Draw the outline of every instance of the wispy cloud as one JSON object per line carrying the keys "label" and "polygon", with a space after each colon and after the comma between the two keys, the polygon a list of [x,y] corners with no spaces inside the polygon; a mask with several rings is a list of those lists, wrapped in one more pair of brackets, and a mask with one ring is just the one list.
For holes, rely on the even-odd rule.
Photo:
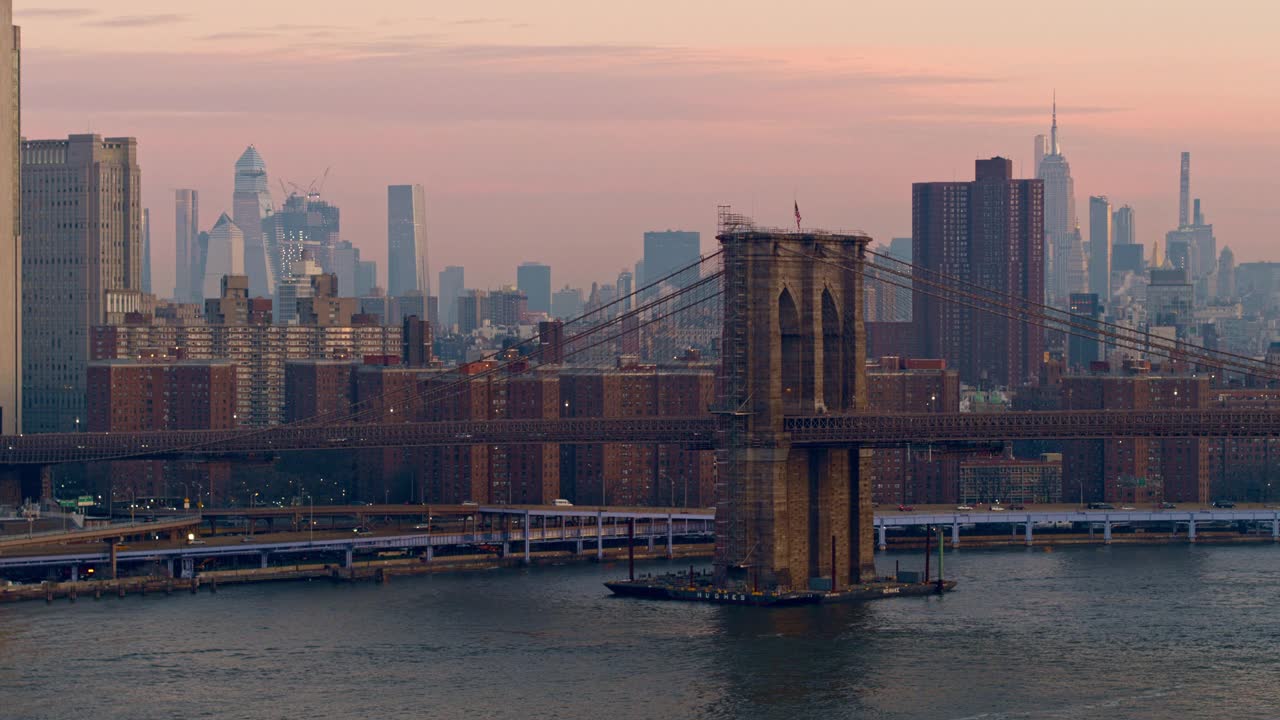
{"label": "wispy cloud", "polygon": [[96,14],[97,10],[79,7],[69,7],[65,8],[39,8],[19,9],[14,11],[15,16],[19,18],[58,18],[62,19],[86,17]]}
{"label": "wispy cloud", "polygon": [[224,41],[235,40],[258,39],[276,37],[276,33],[258,30],[245,30],[243,31],[233,31],[221,32],[204,35],[198,37],[199,40],[212,41]]}
{"label": "wispy cloud", "polygon": [[186,22],[190,17],[186,15],[171,13],[163,13],[159,14],[118,16],[87,21],[83,24],[101,27],[116,28],[137,28],[176,24]]}

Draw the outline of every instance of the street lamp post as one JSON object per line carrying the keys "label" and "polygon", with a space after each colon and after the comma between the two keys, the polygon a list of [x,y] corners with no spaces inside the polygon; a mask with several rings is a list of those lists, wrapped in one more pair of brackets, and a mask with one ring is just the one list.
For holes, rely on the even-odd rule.
{"label": "street lamp post", "polygon": [[314,544],[314,529],[315,525],[314,520],[314,496],[308,491],[304,491],[304,495],[308,498],[309,504],[309,543]]}

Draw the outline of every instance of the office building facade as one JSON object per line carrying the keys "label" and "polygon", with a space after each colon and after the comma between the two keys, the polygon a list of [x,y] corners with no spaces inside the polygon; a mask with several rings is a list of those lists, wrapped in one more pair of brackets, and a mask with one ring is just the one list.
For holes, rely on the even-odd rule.
{"label": "office building facade", "polygon": [[456,308],[458,299],[463,293],[465,288],[465,269],[460,266],[447,266],[439,274],[439,292],[440,314],[444,324],[450,327],[461,322]]}
{"label": "office building facade", "polygon": [[[699,232],[665,230],[644,233],[644,285],[650,284],[658,281],[678,270],[696,263],[700,257],[700,236]],[[667,279],[664,282],[678,288],[683,288],[697,281],[701,275],[696,267]],[[653,295],[655,291],[651,291],[646,295]]]}
{"label": "office building facade", "polygon": [[528,313],[551,313],[551,270],[550,266],[534,262],[525,262],[517,268],[517,287],[528,299]]}
{"label": "office building facade", "polygon": [[425,193],[422,185],[393,185],[388,187],[388,242],[387,291],[389,296],[401,296],[415,290],[429,296],[430,286],[427,238],[425,224]]}
{"label": "office building facade", "polygon": [[273,294],[276,278],[271,270],[264,241],[263,222],[273,211],[265,162],[254,146],[249,145],[234,165],[233,221],[243,233],[242,265],[250,281],[250,293],[257,297],[269,297]]}
{"label": "office building facade", "polygon": [[0,340],[0,434],[17,434],[23,427],[23,270],[20,211],[21,206],[20,179],[20,32],[12,23],[12,3],[8,0],[0,1]]}
{"label": "office building facade", "polygon": [[1078,220],[1075,207],[1074,184],[1069,163],[1062,151],[1059,141],[1055,101],[1048,152],[1038,165],[1037,176],[1044,183],[1044,232],[1045,254],[1047,258],[1045,276],[1048,300],[1059,307],[1064,307],[1070,292],[1084,292],[1085,287],[1080,281],[1083,269],[1083,253],[1077,232]]}
{"label": "office building facade", "polygon": [[[219,297],[224,277],[233,275],[237,276],[246,275],[243,261],[245,237],[242,231],[227,214],[223,213],[209,234],[205,251],[204,275],[202,281],[201,300]],[[253,279],[250,275],[251,293]]]}
{"label": "office building facade", "polygon": [[28,432],[72,432],[86,416],[85,382],[89,350],[88,328],[106,322],[108,293],[115,291],[141,291],[142,260],[141,171],[137,161],[137,142],[132,138],[104,138],[97,135],[72,135],[68,139],[27,141],[22,143],[23,316],[24,430]]}

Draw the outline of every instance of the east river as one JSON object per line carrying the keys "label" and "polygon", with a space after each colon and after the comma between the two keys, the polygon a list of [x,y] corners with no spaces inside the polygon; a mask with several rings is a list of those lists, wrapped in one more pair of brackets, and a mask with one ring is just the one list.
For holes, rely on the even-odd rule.
{"label": "east river", "polygon": [[[226,587],[211,593],[0,605],[0,718],[606,718],[934,718],[1280,718],[1280,546],[1242,546],[1124,546],[1013,550],[963,550],[946,556],[947,575],[960,581],[958,591],[944,598],[890,600],[867,605],[760,609],[610,598],[600,582],[626,574],[626,566],[585,564],[394,579],[387,585],[316,582]],[[881,569],[920,567],[919,553],[880,554]],[[646,563],[640,570],[687,569],[687,564]]]}

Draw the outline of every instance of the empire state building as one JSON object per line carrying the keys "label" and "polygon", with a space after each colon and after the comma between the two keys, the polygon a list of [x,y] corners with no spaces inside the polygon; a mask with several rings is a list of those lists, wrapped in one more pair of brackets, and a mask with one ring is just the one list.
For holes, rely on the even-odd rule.
{"label": "empire state building", "polygon": [[1074,186],[1068,161],[1062,153],[1058,138],[1055,101],[1053,107],[1050,148],[1039,164],[1038,177],[1044,182],[1044,210],[1046,299],[1055,307],[1065,307],[1071,292],[1085,292],[1086,278],[1083,245],[1079,235],[1074,193]]}

